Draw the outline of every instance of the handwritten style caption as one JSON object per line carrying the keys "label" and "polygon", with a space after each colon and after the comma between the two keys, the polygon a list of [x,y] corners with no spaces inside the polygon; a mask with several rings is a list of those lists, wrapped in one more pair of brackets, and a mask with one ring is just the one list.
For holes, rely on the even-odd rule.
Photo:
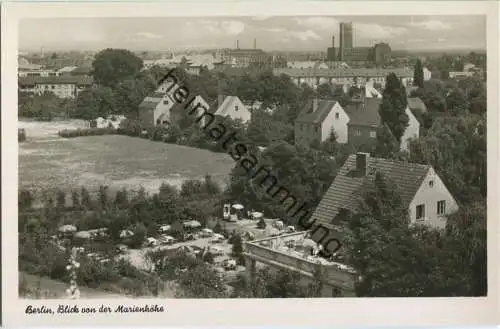
{"label": "handwritten style caption", "polygon": [[61,314],[95,314],[102,313],[106,314],[117,313],[160,313],[165,311],[163,306],[155,304],[153,305],[143,305],[139,306],[137,305],[131,306],[119,305],[113,308],[109,306],[101,304],[100,306],[89,306],[60,304],[56,308],[43,305],[39,306],[28,305],[25,310],[25,314],[31,315],[52,314],[50,315]]}

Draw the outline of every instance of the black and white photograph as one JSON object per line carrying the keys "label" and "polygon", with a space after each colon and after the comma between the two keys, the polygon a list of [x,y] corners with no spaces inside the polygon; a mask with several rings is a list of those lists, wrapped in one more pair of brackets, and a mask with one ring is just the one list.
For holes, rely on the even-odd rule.
{"label": "black and white photograph", "polygon": [[[305,15],[250,14],[192,16],[152,14],[137,16],[28,17],[18,20],[17,51],[17,297],[30,305],[47,299],[70,305],[83,299],[91,312],[92,300],[106,299],[140,306],[123,306],[113,312],[162,312],[179,299],[224,299],[229,303],[245,299],[315,299],[317,303],[372,297],[491,297],[488,271],[487,242],[498,232],[487,233],[493,203],[486,203],[493,183],[487,163],[487,141],[487,114],[498,108],[488,108],[487,83],[490,71],[487,47],[488,22],[486,14],[349,14],[333,10],[327,14]],[[46,313],[72,313],[59,305]],[[22,313],[45,313],[34,306]]]}

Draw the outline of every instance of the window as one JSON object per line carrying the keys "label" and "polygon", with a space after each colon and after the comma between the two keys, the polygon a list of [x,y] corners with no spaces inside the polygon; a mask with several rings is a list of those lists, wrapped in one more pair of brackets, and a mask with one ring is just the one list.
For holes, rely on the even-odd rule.
{"label": "window", "polygon": [[301,131],[302,130],[304,129],[304,125],[302,123],[300,126]]}
{"label": "window", "polygon": [[437,215],[444,215],[446,211],[445,205],[445,201],[443,199],[442,201],[438,201],[437,204]]}
{"label": "window", "polygon": [[55,89],[55,86],[53,85],[50,87],[53,89]]}
{"label": "window", "polygon": [[239,107],[237,105],[234,107],[235,111],[238,111],[239,109]]}
{"label": "window", "polygon": [[163,103],[164,105],[168,105],[168,100],[164,100]]}
{"label": "window", "polygon": [[416,208],[416,219],[419,220],[423,220],[425,216],[425,205],[421,204],[423,205],[417,205]]}
{"label": "window", "polygon": [[372,138],[376,138],[376,131],[370,131],[370,137]]}
{"label": "window", "polygon": [[335,119],[339,119],[339,113],[337,113],[339,112],[335,113]]}
{"label": "window", "polygon": [[353,129],[353,134],[356,136],[361,136],[361,131],[358,129]]}
{"label": "window", "polygon": [[315,132],[318,132],[318,127],[316,125],[315,130]]}
{"label": "window", "polygon": [[434,183],[433,180],[430,180],[429,183],[429,187],[433,187]]}

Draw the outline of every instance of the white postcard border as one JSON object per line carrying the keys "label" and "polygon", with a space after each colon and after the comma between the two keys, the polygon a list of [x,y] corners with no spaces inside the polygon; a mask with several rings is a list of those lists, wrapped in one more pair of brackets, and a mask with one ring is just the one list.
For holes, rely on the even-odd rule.
{"label": "white postcard border", "polygon": [[[57,324],[66,325],[105,325],[109,324],[138,325],[286,325],[371,325],[375,324],[398,325],[492,325],[500,320],[494,317],[499,313],[498,288],[499,229],[498,220],[498,189],[499,177],[495,169],[498,163],[498,101],[498,42],[499,38],[498,19],[498,1],[434,1],[430,2],[418,1],[379,2],[373,1],[330,2],[288,1],[246,2],[185,1],[166,3],[87,3],[83,4],[51,3],[2,3],[2,10],[2,133],[2,272],[3,324],[28,326]],[[18,299],[17,197],[18,169],[16,126],[17,117],[17,73],[18,29],[19,19],[30,17],[92,17],[255,16],[317,15],[322,16],[359,15],[475,15],[487,15],[488,75],[488,210],[488,278],[489,296],[485,298],[353,298],[327,299],[222,299],[216,300],[146,299],[55,301],[39,300],[33,301]],[[49,315],[28,316],[24,312],[27,305],[45,305],[54,307],[62,303],[97,306],[104,304],[114,307],[120,304],[128,305],[161,304],[167,309],[164,313],[105,314],[87,315]]]}

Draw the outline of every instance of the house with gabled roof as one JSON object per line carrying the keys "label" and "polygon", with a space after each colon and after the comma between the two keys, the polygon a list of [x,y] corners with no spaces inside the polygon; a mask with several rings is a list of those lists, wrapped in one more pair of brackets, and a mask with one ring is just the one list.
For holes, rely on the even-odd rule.
{"label": "house with gabled roof", "polygon": [[229,117],[233,120],[241,120],[242,123],[248,123],[251,119],[251,113],[249,109],[243,103],[238,96],[234,96],[218,95],[217,109],[214,113],[215,116],[224,117]]}
{"label": "house with gabled roof", "polygon": [[[364,145],[369,146],[375,145],[378,130],[382,125],[382,121],[378,111],[382,102],[382,98],[367,98],[360,94],[360,97],[354,98],[343,108],[349,117],[348,128],[348,143],[357,147]],[[409,119],[408,125],[401,139],[400,146],[400,150],[405,151],[409,151],[409,143],[411,139],[418,138],[420,133],[420,124],[419,122],[408,106],[405,111]]]}
{"label": "house with gabled roof", "polygon": [[[178,103],[171,93],[157,93],[159,92],[145,98],[139,106],[140,120],[144,126],[152,126],[165,125],[167,126],[178,122],[185,113],[189,113],[192,108],[200,104],[198,112],[204,111],[202,107],[208,109],[209,107],[208,103],[200,96],[195,96],[194,100],[186,101],[189,105]],[[199,124],[204,125],[205,117],[203,117]]]}
{"label": "house with gabled roof", "polygon": [[304,110],[298,116],[295,123],[295,144],[310,144],[315,141],[319,142],[323,142],[329,138],[332,132],[335,133],[338,143],[347,143],[347,124],[349,117],[337,100],[326,100],[312,99]]}
{"label": "house with gabled roof", "polygon": [[[378,129],[383,125],[379,113],[379,109],[382,99],[377,97],[365,97],[363,89],[360,94],[343,107],[335,100],[320,100],[316,99],[310,100],[306,106],[301,112],[297,118],[295,124],[295,144],[303,143],[310,144],[314,141],[319,142],[325,141],[334,131],[337,142],[343,144],[348,143],[355,147],[375,145]],[[409,123],[407,128],[401,139],[400,149],[407,152],[409,148],[409,140],[419,137],[420,124],[408,106],[405,112],[409,118]]]}
{"label": "house with gabled roof", "polygon": [[408,209],[410,224],[421,224],[442,229],[446,227],[446,217],[458,209],[458,204],[431,165],[425,165],[372,157],[367,153],[359,153],[349,156],[337,174],[333,182],[314,211],[312,218],[325,227],[335,229],[339,229],[349,214],[357,213],[367,192],[373,189],[375,177],[377,173],[383,174],[384,178],[392,181],[404,207]]}

